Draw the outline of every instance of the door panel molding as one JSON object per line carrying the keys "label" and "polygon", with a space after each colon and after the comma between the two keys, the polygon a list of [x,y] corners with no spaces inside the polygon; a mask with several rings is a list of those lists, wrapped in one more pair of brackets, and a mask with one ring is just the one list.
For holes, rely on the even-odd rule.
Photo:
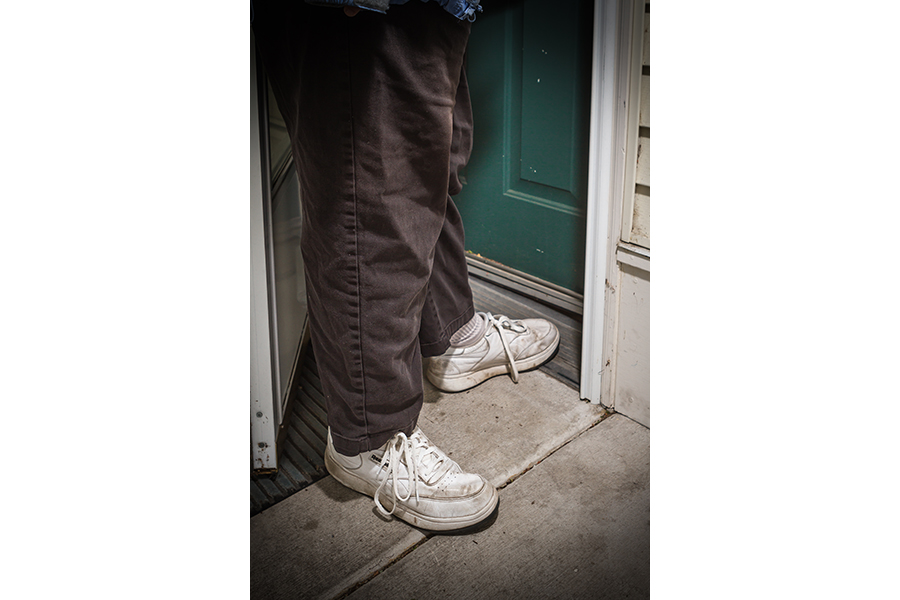
{"label": "door panel molding", "polygon": [[470,36],[467,71],[475,122],[475,146],[465,174],[467,185],[454,199],[466,224],[466,249],[577,293],[582,293],[588,157],[587,153],[591,40],[591,4],[573,0],[561,1],[548,12],[546,3],[532,0],[502,2],[480,16]]}
{"label": "door panel molding", "polygon": [[569,215],[581,218],[585,218],[585,211],[581,209],[570,206],[566,204],[545,198],[532,195],[513,189],[509,189],[503,194],[512,199],[527,202],[547,209],[557,211]]}

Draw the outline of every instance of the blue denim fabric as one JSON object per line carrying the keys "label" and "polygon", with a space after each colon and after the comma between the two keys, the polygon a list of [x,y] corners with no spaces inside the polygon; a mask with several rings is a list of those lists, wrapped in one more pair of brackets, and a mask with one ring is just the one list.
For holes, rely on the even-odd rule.
{"label": "blue denim fabric", "polygon": [[[310,4],[330,6],[351,6],[383,13],[387,11],[389,4],[405,4],[410,0],[306,0]],[[423,2],[432,1],[437,3],[456,18],[462,20],[474,21],[476,13],[482,11],[479,0],[422,0]]]}

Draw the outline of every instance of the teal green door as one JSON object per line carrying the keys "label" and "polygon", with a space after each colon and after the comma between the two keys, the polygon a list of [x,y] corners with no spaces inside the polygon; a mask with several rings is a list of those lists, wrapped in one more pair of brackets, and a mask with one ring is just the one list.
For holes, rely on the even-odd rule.
{"label": "teal green door", "polygon": [[578,293],[583,293],[585,216],[587,184],[593,2],[572,0],[532,0],[508,1],[486,0],[470,36],[467,70],[475,122],[473,156],[464,174],[467,183],[456,199],[466,227],[467,250]]}

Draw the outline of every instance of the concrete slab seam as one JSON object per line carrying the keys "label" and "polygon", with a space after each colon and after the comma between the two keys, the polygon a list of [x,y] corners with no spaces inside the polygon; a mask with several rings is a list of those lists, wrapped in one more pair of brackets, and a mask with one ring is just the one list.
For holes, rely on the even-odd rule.
{"label": "concrete slab seam", "polygon": [[[334,600],[343,600],[365,585],[373,580],[386,570],[399,562],[433,537],[441,535],[437,533],[431,533],[421,530],[417,531],[426,536],[410,546],[379,568],[341,590],[332,589],[324,597],[328,597]],[[549,451],[545,456],[518,474],[509,478],[506,482],[499,486],[497,490],[502,490],[539,464],[601,423],[617,412],[603,408],[603,413],[586,428],[563,442],[558,446]]]}
{"label": "concrete slab seam", "polygon": [[[333,600],[343,600],[407,556],[434,537],[441,534],[424,532],[426,537],[410,547],[379,569],[349,587],[343,592],[333,598]],[[573,436],[551,451],[543,458],[525,469],[522,473],[510,478],[502,485],[498,486],[498,490],[503,489],[515,481],[561,449],[585,434],[616,413],[604,408],[604,413],[587,428]]]}
{"label": "concrete slab seam", "polygon": [[545,460],[572,442],[588,432],[601,423],[616,413],[604,408],[604,414],[598,419],[593,422],[585,429],[579,432],[552,450],[538,461],[530,465],[520,473],[509,478],[501,485],[496,489],[502,490],[511,484]]}
{"label": "concrete slab seam", "polygon": [[641,423],[630,417],[621,413],[616,413],[638,425],[643,428],[648,430],[649,432],[650,427],[642,423]]}
{"label": "concrete slab seam", "polygon": [[393,559],[366,577],[348,587],[344,591],[333,597],[333,600],[343,600],[360,588],[374,579],[383,572],[404,558],[420,546],[428,541],[435,534],[431,534],[420,540],[408,548]]}

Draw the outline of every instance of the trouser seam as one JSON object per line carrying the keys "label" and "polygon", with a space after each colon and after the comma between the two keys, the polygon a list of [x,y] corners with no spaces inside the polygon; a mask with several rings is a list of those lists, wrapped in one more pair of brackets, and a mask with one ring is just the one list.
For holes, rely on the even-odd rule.
{"label": "trouser seam", "polygon": [[362,394],[362,408],[363,426],[367,436],[369,432],[365,359],[365,354],[363,350],[363,325],[362,313],[363,309],[359,244],[359,216],[356,153],[356,139],[353,116],[354,107],[353,96],[353,76],[352,72],[353,50],[352,22],[348,21],[345,29],[348,38],[347,69],[349,118],[350,128],[351,176],[353,206],[354,260],[356,271],[357,333],[357,349],[360,367]]}

